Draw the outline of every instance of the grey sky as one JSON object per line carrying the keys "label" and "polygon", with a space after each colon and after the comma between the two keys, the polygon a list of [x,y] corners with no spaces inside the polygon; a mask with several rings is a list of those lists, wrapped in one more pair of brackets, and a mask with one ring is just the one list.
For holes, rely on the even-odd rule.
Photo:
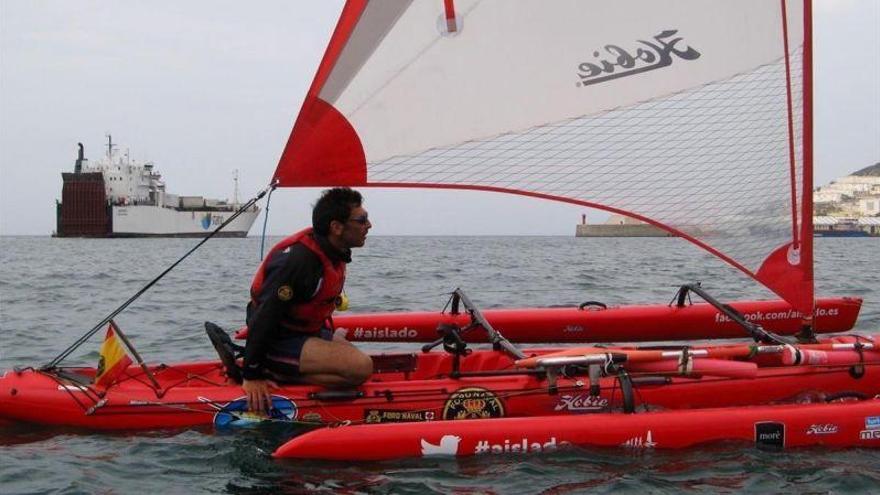
{"label": "grey sky", "polygon": [[[241,198],[249,197],[268,183],[341,8],[342,0],[282,1],[134,1],[0,0],[0,235],[48,235],[55,227],[54,199],[60,198],[61,171],[72,171],[78,140],[84,143],[89,159],[99,158],[108,132],[137,159],[154,161],[168,183],[169,192],[223,198],[232,196],[232,169],[241,169]],[[880,161],[880,0],[814,0],[816,185]],[[605,215],[575,206],[496,193],[366,189],[367,205],[375,224],[374,234],[571,234],[582,212],[597,218]],[[280,189],[272,199],[269,232],[282,235],[309,223],[309,205],[319,193],[314,189]],[[250,233],[259,234],[259,224]]]}

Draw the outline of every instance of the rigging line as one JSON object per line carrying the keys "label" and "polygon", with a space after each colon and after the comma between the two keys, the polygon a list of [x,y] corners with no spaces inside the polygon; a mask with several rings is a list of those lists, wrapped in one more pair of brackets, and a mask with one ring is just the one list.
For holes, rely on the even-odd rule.
{"label": "rigging line", "polygon": [[[212,414],[219,412],[227,413],[237,419],[246,419],[244,416],[247,411],[234,411],[222,410],[227,405],[200,396],[197,401],[164,402],[158,401],[139,401],[135,403],[121,404],[108,404],[102,407],[100,415],[141,414],[133,411],[142,408],[162,408],[190,412]],[[308,426],[327,426],[346,421],[352,424],[361,424],[367,422],[363,420],[344,420],[340,418],[329,409],[327,405],[322,403],[315,406],[320,407],[323,413],[330,417],[333,421],[290,420],[273,418],[260,418],[260,421],[267,422],[291,423]],[[533,388],[496,394],[498,398],[505,399],[524,396],[541,395],[545,393],[546,387]],[[441,403],[436,406],[420,408],[410,410],[406,412],[422,412],[433,411],[444,408]],[[563,392],[581,390],[582,386],[572,385],[559,388]],[[395,402],[399,404],[420,403],[425,399],[413,399]],[[211,407],[211,409],[198,408],[193,405],[202,404]],[[443,397],[445,395],[432,392],[429,396]]]}
{"label": "rigging line", "polygon": [[[789,169],[791,202],[792,214],[792,244],[795,249],[800,249],[800,234],[798,222],[798,207],[795,154],[795,139],[793,119],[791,70],[788,33],[788,20],[785,0],[780,0],[782,23],[782,29],[786,82],[787,126],[788,138]],[[803,191],[803,194],[812,194],[811,191]]]}
{"label": "rigging line", "polygon": [[[582,292],[585,290],[581,288],[562,288],[540,289],[534,289],[524,288],[522,289],[490,289],[492,290],[480,289],[479,292],[480,294],[485,293],[520,293],[527,292],[531,293],[540,292]],[[450,293],[438,294],[441,295],[446,295]]]}
{"label": "rigging line", "polygon": [[273,181],[270,185],[265,188],[254,197],[242,206],[231,216],[214,230],[207,235],[198,243],[186,253],[108,315],[66,349],[49,363],[39,369],[48,370],[55,367],[120,313],[136,300],[185,259],[239,216],[258,202],[266,193],[275,188],[277,183]]}
{"label": "rigging line", "polygon": [[[540,386],[526,389],[506,392],[492,391],[498,399],[509,399],[515,397],[524,397],[541,395],[545,395],[547,390],[545,386]],[[332,426],[338,423],[346,423],[350,425],[370,424],[364,419],[344,420],[339,417],[329,410],[327,404],[320,404],[322,412],[334,420],[334,422],[324,422],[325,425]],[[445,407],[442,403],[434,406],[408,410],[406,412],[418,413],[441,410]],[[583,386],[573,383],[572,385],[564,386],[557,389],[561,392],[574,392],[583,389]],[[405,405],[411,403],[419,403],[424,401],[425,399],[414,398],[401,401],[395,401],[395,403]],[[438,397],[447,396],[444,394],[439,394]],[[451,421],[444,419],[440,419],[444,421]]]}
{"label": "rigging line", "polygon": [[[124,411],[114,411],[111,409],[116,409],[127,408],[132,409],[144,407],[159,408],[163,408],[188,412],[209,414],[214,415],[220,412],[228,414],[237,420],[251,419],[246,415],[247,411],[241,411],[242,415],[237,411],[223,410],[219,403],[214,401],[206,402],[190,402],[193,404],[204,404],[212,408],[210,409],[203,409],[189,406],[190,403],[169,403],[144,401],[136,404],[131,404],[125,405],[119,404],[109,405],[102,408],[101,416],[105,416],[129,414],[142,414],[138,412]],[[292,420],[264,417],[259,417],[258,422],[275,422],[289,424],[308,426],[323,426],[327,423],[320,422],[297,420]]]}
{"label": "rigging line", "polygon": [[[423,299],[405,298],[394,298],[382,303],[386,306],[393,304],[405,303],[412,304],[425,304],[427,298],[440,297],[448,297],[452,292],[444,292],[440,293],[432,292],[410,292],[410,296],[420,297]],[[510,294],[548,292],[583,292],[585,289],[571,288],[565,288],[561,289],[519,289],[515,290],[511,289],[507,290],[503,289],[493,290],[479,290],[479,294]],[[498,309],[499,306],[485,308],[488,309]],[[571,303],[571,305],[576,307],[577,303]],[[370,307],[365,309],[372,310]],[[568,307],[567,303],[564,307]]]}
{"label": "rigging line", "polygon": [[[103,408],[106,414],[110,410],[122,408],[134,409],[147,406],[156,407],[168,407],[203,412],[214,412],[189,407],[188,404],[206,404],[205,400],[197,401],[178,401],[172,402],[144,401],[136,403],[122,404],[109,404]],[[424,402],[425,398],[444,397],[448,395],[435,390],[424,390],[410,392],[403,399],[399,394],[395,394],[395,399],[393,403],[401,405]],[[494,391],[497,397],[504,399],[515,397],[523,397],[546,394],[546,386],[537,386],[518,390],[502,391]],[[312,404],[309,400],[296,401],[306,407],[320,408],[324,414],[337,421],[342,420],[331,411],[336,406],[322,401],[317,401],[312,405],[308,406],[304,404]],[[804,364],[798,366],[816,369],[816,373],[837,373],[851,365]],[[627,372],[631,376],[635,377],[650,376],[680,376],[678,372]],[[738,379],[726,377],[703,376],[700,380],[704,383],[726,382]],[[583,390],[584,386],[575,381],[568,385],[560,386],[558,391],[563,392]],[[612,392],[612,400],[619,386],[616,379],[609,388]],[[687,384],[674,382],[663,385],[672,388]],[[777,376],[783,377],[800,376],[800,373],[788,373]],[[438,407],[425,407],[411,411],[422,411],[436,409]],[[383,403],[388,401],[383,397],[369,397],[369,399],[376,399]],[[639,386],[633,389],[639,393],[640,399],[644,403]],[[868,366],[877,366],[873,363],[864,363]],[[220,404],[217,400],[210,402]]]}
{"label": "rigging line", "polygon": [[266,203],[264,215],[264,221],[262,229],[260,251],[260,259],[262,262],[264,255],[264,249],[266,237],[266,232],[268,220],[270,206],[271,196],[275,189],[275,184],[277,184],[277,178],[269,192]]}
{"label": "rigging line", "polygon": [[92,407],[96,406],[100,402],[100,398],[92,396],[93,390],[86,386],[78,387],[85,397],[92,402],[92,406],[86,406],[83,401],[72,392],[68,387],[68,383],[63,382],[60,378],[52,373],[45,373],[38,370],[36,372],[41,373],[47,376],[58,384],[82,410],[85,413]]}
{"label": "rigging line", "polygon": [[[525,288],[521,289],[479,289],[479,293],[510,293],[533,292],[558,292],[562,291],[571,292],[582,292],[590,289],[582,288],[549,288],[545,289],[529,288]],[[681,284],[664,284],[657,287],[671,287],[676,289],[680,288]],[[447,295],[451,292],[445,292],[438,295]],[[427,295],[432,295],[428,293],[424,293]]]}
{"label": "rigging line", "polygon": [[[512,294],[525,293],[552,292],[585,292],[586,289],[580,288],[551,288],[545,289],[523,288],[521,289],[477,289],[472,292],[481,294],[488,293]],[[439,293],[431,291],[425,291],[423,292],[409,292],[409,294],[419,297],[447,297],[453,292],[447,291]],[[419,300],[394,298],[394,302],[423,302]],[[678,285],[671,285],[670,287],[678,288]]]}

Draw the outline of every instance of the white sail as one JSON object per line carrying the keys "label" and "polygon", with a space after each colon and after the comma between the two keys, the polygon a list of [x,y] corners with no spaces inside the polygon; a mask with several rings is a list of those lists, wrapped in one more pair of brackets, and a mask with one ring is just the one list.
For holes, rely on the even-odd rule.
{"label": "white sail", "polygon": [[580,0],[429,0],[390,2],[361,0],[348,2],[275,174],[281,186],[344,184],[395,187],[477,188],[530,195],[597,207],[634,216],[679,234],[750,274],[806,312],[812,307],[812,260],[810,226],[800,202],[809,194],[811,175],[803,173],[810,139],[803,139],[809,55],[809,2],[802,0],[626,0],[611,2]]}

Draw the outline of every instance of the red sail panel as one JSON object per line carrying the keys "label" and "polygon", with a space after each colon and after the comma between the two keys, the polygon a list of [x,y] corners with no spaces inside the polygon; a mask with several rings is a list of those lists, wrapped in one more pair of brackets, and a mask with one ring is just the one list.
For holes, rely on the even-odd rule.
{"label": "red sail panel", "polygon": [[347,120],[333,107],[317,97],[309,96],[297,121],[296,126],[299,131],[292,134],[282,157],[283,167],[279,166],[275,176],[280,186],[296,185],[301,186],[317,186],[328,185],[351,186],[363,185],[366,181],[366,163],[363,149],[357,134]]}
{"label": "red sail panel", "polygon": [[275,173],[274,180],[281,186],[307,186],[327,184],[318,178],[324,177],[330,183],[354,185],[364,182],[356,179],[365,176],[365,163],[359,141],[351,126],[333,107],[322,101],[318,97],[343,48],[348,41],[367,4],[367,0],[353,0],[346,3],[315,77],[305,99]]}
{"label": "red sail panel", "polygon": [[346,117],[331,104],[356,76],[361,68],[410,4],[410,0],[390,2],[371,2],[367,0],[351,0],[346,3],[314,80],[307,94],[274,176],[279,186],[363,185],[366,181],[366,160],[359,136]]}

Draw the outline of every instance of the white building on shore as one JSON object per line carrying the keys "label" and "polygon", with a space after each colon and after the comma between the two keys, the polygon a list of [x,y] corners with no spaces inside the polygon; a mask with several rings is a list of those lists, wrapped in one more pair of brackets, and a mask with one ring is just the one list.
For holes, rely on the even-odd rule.
{"label": "white building on shore", "polygon": [[880,195],[874,195],[865,197],[859,200],[859,211],[868,216],[875,216],[880,215]]}
{"label": "white building on shore", "polygon": [[813,199],[816,210],[831,216],[860,217],[871,217],[880,214],[880,175],[869,175],[865,173],[876,168],[880,169],[880,163],[851,175],[834,180],[830,184],[819,187],[813,192]]}

